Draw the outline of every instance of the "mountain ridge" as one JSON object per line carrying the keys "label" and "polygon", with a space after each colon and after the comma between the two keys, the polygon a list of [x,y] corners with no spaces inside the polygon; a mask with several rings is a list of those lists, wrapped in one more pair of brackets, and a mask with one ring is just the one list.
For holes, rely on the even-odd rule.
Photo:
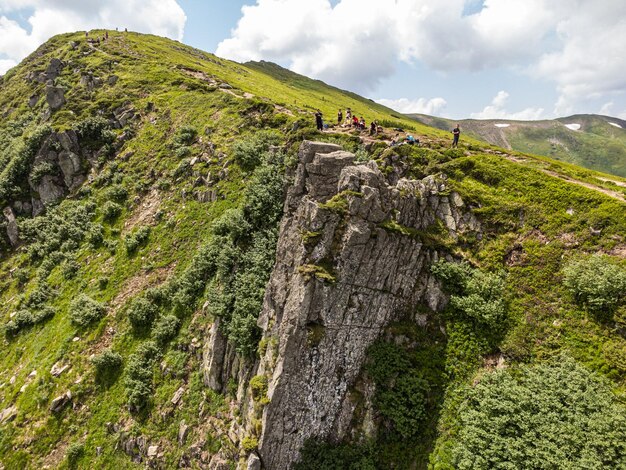
{"label": "mountain ridge", "polygon": [[[55,36],[2,78],[0,87],[0,199],[3,211],[0,266],[0,322],[3,332],[0,365],[0,463],[6,468],[187,468],[267,470],[334,468],[467,468],[488,454],[487,469],[511,457],[520,468],[549,454],[550,444],[569,449],[553,466],[566,469],[584,462],[611,467],[626,462],[618,444],[626,437],[624,397],[626,385],[623,286],[626,252],[626,180],[547,158],[491,146],[463,134],[459,149],[450,149],[450,132],[424,126],[359,96],[289,72],[273,64],[238,64],[158,36],[100,30]],[[573,422],[600,422],[589,434],[576,425],[566,435],[511,438],[519,453],[509,457],[494,419],[519,425],[517,403],[533,407],[516,392],[560,411],[566,402]],[[339,107],[383,124],[381,135],[333,125]],[[312,114],[320,108],[330,127],[318,132]],[[538,429],[551,429],[550,414],[534,413]],[[390,145],[409,133],[420,139],[421,145]],[[492,392],[506,397],[491,410]],[[583,408],[575,406],[580,395],[589,397]],[[585,395],[579,384],[592,384]],[[614,434],[602,433],[608,422]]]}
{"label": "mountain ridge", "polygon": [[542,155],[588,168],[624,177],[626,176],[626,121],[615,117],[591,114],[580,114],[548,120],[526,121],[499,119],[475,120],[471,119],[455,120],[416,114],[408,114],[417,121],[432,125],[442,130],[451,129],[457,122],[461,124],[465,134],[488,143],[517,151]]}

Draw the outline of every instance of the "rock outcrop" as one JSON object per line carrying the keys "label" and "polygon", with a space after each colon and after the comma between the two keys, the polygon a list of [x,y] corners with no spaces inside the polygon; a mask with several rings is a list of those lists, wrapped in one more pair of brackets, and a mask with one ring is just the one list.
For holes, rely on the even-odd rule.
{"label": "rock outcrop", "polygon": [[[401,179],[392,187],[375,163],[355,164],[353,155],[332,144],[305,142],[301,148],[294,182],[288,192],[277,250],[277,261],[267,288],[263,308],[258,323],[263,330],[264,342],[276,346],[267,348],[255,372],[268,378],[267,402],[262,411],[262,431],[259,437],[258,455],[265,469],[288,469],[299,457],[300,448],[308,437],[340,440],[348,435],[355,406],[350,399],[350,392],[365,363],[367,349],[381,334],[390,321],[415,315],[417,305],[426,305],[433,310],[441,309],[446,300],[430,273],[430,265],[446,252],[441,244],[446,237],[454,238],[461,232],[480,230],[478,222],[464,207],[461,198],[447,189],[444,182],[432,177],[419,181]],[[259,408],[251,396],[248,407],[247,433],[254,433],[252,422]],[[218,351],[227,364],[227,347],[215,338],[216,328],[209,349]],[[224,379],[222,371],[215,370],[206,377],[211,386],[219,386]]]}

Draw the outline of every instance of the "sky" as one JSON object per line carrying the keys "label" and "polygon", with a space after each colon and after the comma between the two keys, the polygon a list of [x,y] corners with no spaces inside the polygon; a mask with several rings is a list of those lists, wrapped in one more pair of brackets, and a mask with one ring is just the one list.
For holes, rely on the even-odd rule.
{"label": "sky", "polygon": [[416,112],[457,119],[546,119],[580,113],[604,114],[626,119],[626,0],[401,0],[0,0],[0,74],[4,73],[55,33],[103,27],[120,28],[162,35],[236,61],[259,60],[273,61],[294,71],[355,92],[405,113]]}

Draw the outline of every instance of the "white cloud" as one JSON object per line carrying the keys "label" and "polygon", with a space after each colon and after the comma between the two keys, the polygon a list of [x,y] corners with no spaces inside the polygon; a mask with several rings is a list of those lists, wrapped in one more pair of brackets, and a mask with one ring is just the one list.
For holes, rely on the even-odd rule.
{"label": "white cloud", "polygon": [[374,101],[404,114],[411,114],[413,113],[440,116],[447,104],[446,100],[440,97],[430,99],[420,98],[415,100],[411,100],[406,98],[401,98],[396,100],[388,99],[379,99]]}
{"label": "white cloud", "polygon": [[8,70],[18,64],[17,63],[17,62],[13,60],[9,59],[0,59],[0,75],[3,75]]}
{"label": "white cloud", "polygon": [[[60,33],[98,28],[127,28],[131,30],[165,36],[180,40],[182,39],[186,17],[184,12],[176,0],[108,0],[104,2],[97,0],[0,0],[0,55],[5,57],[0,63],[0,74],[16,63],[52,36]],[[28,21],[30,31],[11,19],[6,15],[16,12],[29,13]]]}
{"label": "white cloud", "polygon": [[469,0],[336,0],[257,0],[255,5],[243,7],[241,19],[229,38],[220,43],[216,54],[241,61],[264,59],[286,64],[294,71],[325,80],[337,85],[362,91],[373,91],[380,80],[393,74],[397,61],[419,62],[436,71],[477,70],[506,68],[554,83],[560,96],[556,110],[560,113],[574,107],[576,103],[592,96],[610,95],[626,88],[626,20],[626,1],[616,0],[483,0],[482,9],[473,14],[463,15]]}
{"label": "white cloud", "polygon": [[428,0],[340,0],[333,6],[329,0],[257,0],[255,5],[242,7],[242,17],[229,38],[221,42],[216,51],[218,55],[240,61],[264,59],[286,63],[295,71],[327,80],[341,86],[373,90],[379,80],[393,74],[397,60],[408,62],[422,61],[432,68],[445,71],[464,69],[477,70],[490,66],[516,64],[520,59],[539,56],[538,47],[548,30],[552,10],[546,7],[547,0],[485,0],[482,11],[472,15],[462,16],[466,0],[450,0],[443,2]]}
{"label": "white cloud", "polygon": [[519,120],[537,120],[544,117],[544,108],[530,108],[530,107],[518,112],[508,112],[506,108],[506,104],[510,95],[506,91],[502,90],[494,97],[490,105],[486,106],[481,112],[471,114],[471,118],[476,119],[496,119]]}

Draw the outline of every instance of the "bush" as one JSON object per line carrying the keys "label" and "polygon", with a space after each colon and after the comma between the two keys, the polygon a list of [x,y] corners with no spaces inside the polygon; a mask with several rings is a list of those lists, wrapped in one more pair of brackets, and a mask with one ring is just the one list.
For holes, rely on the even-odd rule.
{"label": "bush", "polygon": [[258,440],[255,438],[250,436],[246,436],[246,437],[242,439],[242,447],[245,452],[250,452],[254,450],[258,447]]}
{"label": "bush", "polygon": [[273,132],[262,131],[256,133],[252,136],[238,141],[233,145],[233,157],[236,163],[243,169],[247,171],[252,171],[262,163],[265,153],[269,150],[270,146],[278,143],[280,139],[279,135]]}
{"label": "bush", "polygon": [[522,367],[519,371],[505,370],[488,373],[467,394],[457,414],[459,427],[451,465],[458,469],[515,468],[525,469],[538,468],[564,469],[581,468],[624,468],[626,464],[626,451],[623,444],[626,439],[626,413],[611,390],[609,385],[568,358],[562,357],[542,365]]}
{"label": "bush", "polygon": [[74,260],[67,260],[63,264],[61,268],[61,272],[64,279],[69,280],[73,279],[76,275],[80,269],[80,265]]}
{"label": "bush", "polygon": [[63,253],[70,253],[76,251],[92,226],[92,220],[95,208],[92,204],[85,204],[78,201],[67,201],[66,204],[49,209],[45,215],[20,221],[20,234],[22,238],[28,245],[28,253],[31,259],[43,259],[56,252]]}
{"label": "bush", "polygon": [[116,184],[107,189],[105,196],[106,200],[115,202],[120,204],[127,200],[128,196],[128,192],[126,188],[120,184]]}
{"label": "bush", "polygon": [[569,262],[563,270],[564,278],[563,283],[577,302],[594,313],[606,312],[611,314],[626,297],[626,269],[612,262],[607,255],[595,255],[590,257]]}
{"label": "bush", "polygon": [[293,470],[375,470],[378,468],[376,464],[375,451],[371,446],[365,445],[359,445],[345,444],[337,446],[311,440],[308,440],[303,447],[300,454],[300,460],[294,464]]}
{"label": "bush", "polygon": [[68,468],[76,468],[79,460],[83,457],[84,453],[84,446],[82,443],[74,442],[67,447],[66,455],[68,463]]}
{"label": "bush", "polygon": [[108,120],[102,117],[97,116],[86,118],[85,120],[78,122],[74,128],[80,138],[81,146],[88,148],[90,150],[98,150],[105,146],[109,146],[115,141],[116,137],[115,133],[110,128],[110,124]]}
{"label": "bush", "polygon": [[391,388],[384,390],[377,394],[376,399],[376,405],[380,413],[392,422],[396,431],[404,438],[408,438],[414,436],[419,433],[421,425],[426,415],[426,405],[427,395],[429,388],[428,382],[418,375],[408,375],[404,374],[397,379]]}
{"label": "bush", "polygon": [[42,323],[54,316],[56,312],[55,309],[49,306],[45,306],[38,311],[34,313],[29,310],[24,309],[17,312],[10,321],[6,323],[4,327],[5,334],[9,339],[15,336],[20,332],[34,325]]}
{"label": "bush", "polygon": [[91,361],[95,368],[95,373],[96,381],[100,383],[110,384],[121,372],[123,361],[122,356],[118,353],[108,349],[92,358]]}
{"label": "bush", "polygon": [[106,313],[106,308],[103,303],[95,301],[85,294],[81,294],[79,297],[72,301],[70,305],[69,312],[71,322],[76,326],[83,328],[101,319]]}
{"label": "bush", "polygon": [[132,233],[125,235],[124,242],[127,254],[131,255],[135,253],[139,247],[143,246],[147,241],[149,237],[151,229],[147,226],[143,226],[138,229]]}
{"label": "bush", "polygon": [[174,138],[174,144],[176,147],[187,146],[192,145],[195,141],[197,137],[198,132],[194,127],[188,126],[182,126],[177,132]]}
{"label": "bush", "polygon": [[252,392],[252,396],[254,400],[263,404],[267,404],[269,401],[267,397],[268,387],[268,378],[263,375],[258,375],[251,378],[250,383],[250,387]]}
{"label": "bush", "polygon": [[136,297],[131,302],[128,308],[127,312],[129,320],[134,330],[140,332],[148,330],[151,327],[158,312],[158,306],[156,305],[145,297]]}
{"label": "bush", "polygon": [[104,220],[108,222],[112,222],[118,218],[122,211],[122,207],[120,204],[110,201],[106,201],[103,206],[101,210]]}
{"label": "bush", "polygon": [[430,389],[427,381],[423,379],[421,372],[412,365],[406,353],[397,344],[385,342],[376,342],[368,349],[368,360],[365,366],[367,372],[372,378],[376,385],[376,393],[374,399],[374,403],[378,412],[392,424],[394,429],[401,437],[406,439],[417,435],[420,431],[427,412],[427,395]]}
{"label": "bush", "polygon": [[283,196],[284,178],[282,169],[277,166],[271,165],[259,167],[250,180],[245,194],[244,211],[244,215],[253,228],[260,229],[265,228],[276,227],[283,213]]}
{"label": "bush", "polygon": [[450,298],[450,306],[456,311],[462,314],[467,318],[489,328],[494,331],[502,330],[506,319],[506,305],[504,298],[505,279],[503,274],[485,273],[477,269],[473,269],[465,263],[452,263],[442,260],[431,266],[431,272],[439,279],[443,281],[444,288],[452,294]]}
{"label": "bush", "polygon": [[159,344],[164,344],[168,342],[175,337],[178,331],[180,324],[180,320],[176,316],[172,315],[167,315],[159,319],[154,326],[152,333],[154,340]]}
{"label": "bush", "polygon": [[130,356],[126,369],[127,374],[124,382],[127,396],[128,404],[131,411],[138,412],[145,409],[149,405],[152,394],[152,382],[154,365],[160,356],[160,352],[156,344],[152,342],[145,342],[138,347],[136,352]]}

